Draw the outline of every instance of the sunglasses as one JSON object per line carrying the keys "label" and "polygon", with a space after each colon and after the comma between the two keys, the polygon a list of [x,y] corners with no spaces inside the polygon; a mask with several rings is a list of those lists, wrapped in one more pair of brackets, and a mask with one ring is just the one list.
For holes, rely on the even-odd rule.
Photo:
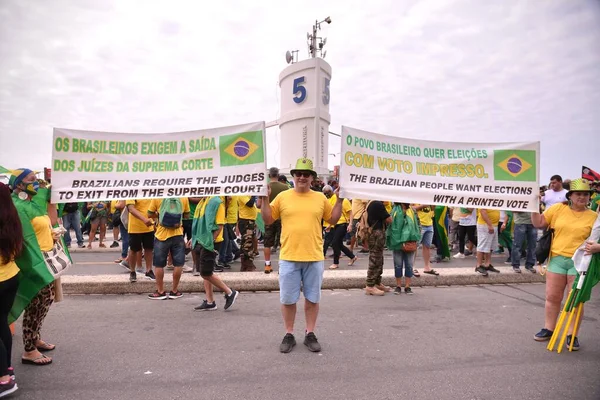
{"label": "sunglasses", "polygon": [[311,172],[295,172],[295,176],[298,177],[302,177],[307,178],[313,175],[312,174]]}

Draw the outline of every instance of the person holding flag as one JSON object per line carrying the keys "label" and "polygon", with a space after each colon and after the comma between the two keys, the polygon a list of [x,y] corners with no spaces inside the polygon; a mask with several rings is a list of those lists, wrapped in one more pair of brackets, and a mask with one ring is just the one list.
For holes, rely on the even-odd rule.
{"label": "person holding flag", "polygon": [[[551,245],[550,254],[546,276],[545,326],[533,338],[537,341],[546,341],[551,339],[556,327],[561,305],[566,287],[572,285],[577,275],[577,271],[572,257],[580,245],[588,239],[598,215],[587,208],[591,194],[590,186],[586,180],[580,179],[574,179],[571,184],[570,189],[567,193],[568,204],[558,203],[548,208],[543,214],[533,213],[531,218],[533,226],[539,229],[555,229]],[[570,326],[566,344],[570,346],[573,340],[573,350],[579,350],[579,343],[578,338],[572,336],[573,326]],[[575,324],[579,323],[580,315]]]}
{"label": "person holding flag", "polygon": [[23,230],[24,242],[23,252],[14,260],[21,271],[17,295],[9,316],[9,323],[16,321],[24,310],[23,325],[23,333],[24,351],[21,363],[41,366],[50,364],[53,359],[40,352],[54,350],[55,346],[42,340],[40,336],[41,327],[55,296],[54,277],[47,268],[42,251],[47,252],[52,250],[55,242],[59,240],[61,235],[53,232],[47,210],[32,200],[40,188],[34,172],[29,169],[24,168],[12,171],[9,182],[9,186],[13,191],[12,198],[20,219]]}

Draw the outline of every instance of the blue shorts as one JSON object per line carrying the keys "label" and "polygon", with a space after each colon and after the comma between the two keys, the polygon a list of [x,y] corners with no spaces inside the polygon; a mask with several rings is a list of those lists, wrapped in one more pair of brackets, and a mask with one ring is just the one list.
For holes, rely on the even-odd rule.
{"label": "blue shorts", "polygon": [[421,245],[422,243],[424,247],[430,248],[432,244],[433,238],[434,233],[433,226],[422,226],[421,229],[421,237],[422,235],[421,241]]}
{"label": "blue shorts", "polygon": [[156,239],[154,241],[153,266],[159,268],[164,268],[166,265],[169,252],[171,253],[174,267],[183,267],[185,260],[185,244],[183,235],[171,237],[163,241]]}
{"label": "blue shorts", "polygon": [[321,290],[323,279],[324,265],[324,261],[306,262],[299,262],[279,260],[279,275],[280,297],[280,302],[285,305],[291,305],[299,302],[301,287],[305,298],[312,303],[319,303],[321,296]]}

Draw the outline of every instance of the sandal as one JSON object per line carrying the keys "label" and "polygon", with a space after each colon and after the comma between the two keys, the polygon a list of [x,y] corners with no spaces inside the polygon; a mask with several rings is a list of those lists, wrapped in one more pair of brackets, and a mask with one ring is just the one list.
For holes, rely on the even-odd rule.
{"label": "sandal", "polygon": [[[22,364],[26,364],[40,366],[48,365],[52,363],[52,359],[46,355],[42,354],[42,355],[34,359],[22,358]],[[40,360],[45,360],[41,363]]]}
{"label": "sandal", "polygon": [[328,268],[331,270],[340,268],[339,267],[339,265],[333,264]]}
{"label": "sandal", "polygon": [[41,344],[36,346],[36,347],[38,351],[51,351],[55,349],[56,347],[56,345],[52,344],[50,344],[42,340],[40,340]]}
{"label": "sandal", "polygon": [[425,274],[436,275],[434,276],[439,276],[439,273],[434,269],[432,269],[428,271],[424,271]]}
{"label": "sandal", "polygon": [[419,270],[413,269],[413,276],[418,277],[420,277],[421,276],[419,272],[417,271]]}
{"label": "sandal", "polygon": [[354,265],[354,264],[358,259],[358,257],[356,256],[348,262],[348,266],[350,266]]}

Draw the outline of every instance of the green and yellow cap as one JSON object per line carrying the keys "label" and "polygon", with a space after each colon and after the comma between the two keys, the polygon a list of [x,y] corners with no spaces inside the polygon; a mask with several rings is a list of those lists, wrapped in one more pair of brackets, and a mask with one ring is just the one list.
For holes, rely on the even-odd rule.
{"label": "green and yellow cap", "polygon": [[593,192],[590,187],[589,181],[586,181],[588,180],[581,178],[577,178],[579,179],[572,180],[570,184],[570,190],[566,193],[566,198],[569,199],[571,194],[574,192],[582,192],[586,193],[586,192],[591,194]]}

